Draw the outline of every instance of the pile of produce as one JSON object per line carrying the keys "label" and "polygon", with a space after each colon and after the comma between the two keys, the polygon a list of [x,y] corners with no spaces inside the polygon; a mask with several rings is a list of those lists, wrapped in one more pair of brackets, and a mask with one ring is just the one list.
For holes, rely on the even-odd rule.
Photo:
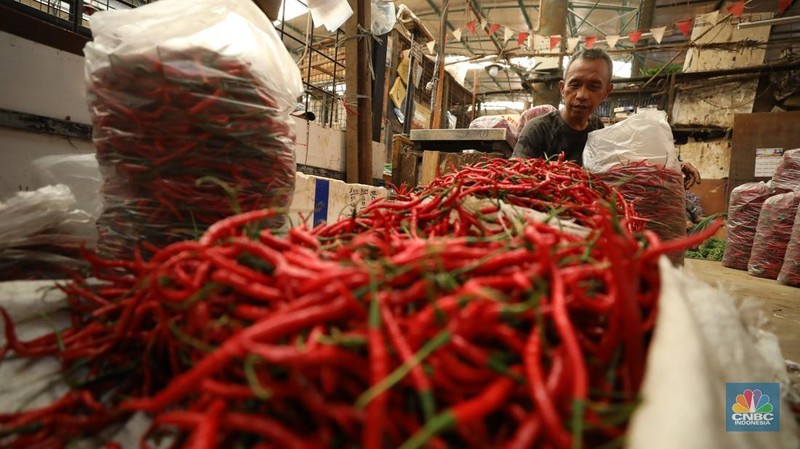
{"label": "pile of produce", "polygon": [[721,261],[725,250],[725,241],[716,237],[712,237],[702,243],[696,248],[691,248],[685,252],[685,258],[715,261]]}
{"label": "pile of produce", "polygon": [[[111,258],[131,258],[133,247],[143,240],[159,248],[173,242],[196,238],[212,224],[237,212],[290,206],[295,182],[294,134],[289,114],[302,90],[299,70],[266,16],[251,1],[175,0],[122,11],[103,11],[91,17],[93,40],[86,45],[86,89],[93,127],[93,140],[103,180],[101,191],[105,208],[97,221],[99,254]],[[273,217],[269,226],[281,226],[282,216]]]}
{"label": "pile of produce", "polygon": [[597,447],[605,443],[620,444],[643,378],[648,345],[657,315],[660,286],[658,256],[694,246],[716,230],[714,226],[688,239],[664,243],[653,232],[634,233],[641,224],[617,194],[572,163],[492,160],[444,177],[419,190],[402,190],[393,200],[377,200],[352,217],[312,229],[292,228],[284,238],[258,225],[275,212],[263,209],[229,217],[211,226],[198,241],[177,242],[150,257],[115,260],[89,256],[98,284],[79,278],[62,286],[72,310],[72,327],[23,342],[15,338],[14,323],[3,309],[6,342],[0,356],[57,357],[71,389],[50,407],[0,414],[0,445],[7,448],[58,447],[124,423],[137,411],[153,417],[142,443],[171,441],[171,447],[322,448],[468,448]]}

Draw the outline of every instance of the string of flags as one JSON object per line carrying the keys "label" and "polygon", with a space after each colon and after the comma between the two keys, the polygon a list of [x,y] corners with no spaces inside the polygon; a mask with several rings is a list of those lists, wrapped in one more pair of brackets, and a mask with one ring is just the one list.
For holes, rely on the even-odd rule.
{"label": "string of flags", "polygon": [[[463,28],[474,35],[478,35],[478,30],[487,30],[493,36],[503,27],[502,37],[504,46],[517,35],[516,43],[521,47],[524,45],[533,50],[553,50],[561,44],[563,36],[540,36],[529,31],[521,31],[481,18],[469,21],[465,25],[454,30],[451,34],[456,42],[461,41],[465,36],[462,31]],[[644,30],[637,30],[623,36],[615,35],[570,37],[565,40],[568,53],[573,53],[582,40],[586,49],[592,48],[601,36],[609,48],[615,48],[620,40],[626,38],[635,47],[645,35]],[[694,25],[697,18],[689,18],[674,23],[674,28],[686,37],[690,37]],[[746,1],[742,0],[726,6],[726,13],[734,17],[739,17],[744,14]],[[668,29],[673,27],[662,26],[649,29],[649,37],[660,45]],[[779,15],[784,13],[787,8],[792,4],[792,0],[776,0]],[[704,14],[704,20],[717,23],[719,10],[709,14]]]}

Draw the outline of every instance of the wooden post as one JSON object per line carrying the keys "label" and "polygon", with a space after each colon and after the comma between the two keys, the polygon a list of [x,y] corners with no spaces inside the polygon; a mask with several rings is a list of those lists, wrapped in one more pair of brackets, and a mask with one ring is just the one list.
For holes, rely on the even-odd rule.
{"label": "wooden post", "polygon": [[346,66],[346,87],[345,100],[355,112],[347,112],[346,129],[346,179],[348,183],[372,184],[372,117],[371,88],[372,82],[369,63],[371,37],[367,35],[361,35],[361,29],[370,30],[370,11],[371,5],[365,0],[348,0],[354,14],[345,22],[345,32],[348,38],[345,44]]}
{"label": "wooden post", "polygon": [[475,120],[476,116],[476,101],[478,85],[478,70],[473,68],[473,80],[472,103],[472,110],[471,121]]}
{"label": "wooden post", "polygon": [[436,63],[438,68],[437,79],[436,83],[434,87],[435,91],[435,96],[432,120],[431,129],[441,129],[442,127],[445,106],[444,102],[445,82],[445,46],[446,48],[447,19],[449,0],[443,0],[441,12],[439,43]]}

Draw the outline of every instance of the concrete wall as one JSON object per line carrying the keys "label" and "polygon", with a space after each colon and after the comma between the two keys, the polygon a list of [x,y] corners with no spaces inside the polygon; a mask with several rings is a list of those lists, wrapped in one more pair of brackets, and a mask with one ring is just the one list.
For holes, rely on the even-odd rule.
{"label": "concrete wall", "polygon": [[[2,32],[0,34],[0,108],[15,111],[89,124],[90,120],[85,98],[83,79],[84,58]],[[94,152],[91,142],[43,134],[0,128],[0,199],[5,198],[20,190],[31,190],[40,187],[32,173],[31,161],[39,157],[56,154],[82,154]]]}

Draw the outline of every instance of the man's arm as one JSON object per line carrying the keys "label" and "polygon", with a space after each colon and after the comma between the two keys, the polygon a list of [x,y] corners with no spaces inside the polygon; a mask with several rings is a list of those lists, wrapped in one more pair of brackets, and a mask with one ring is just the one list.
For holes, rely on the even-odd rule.
{"label": "man's arm", "polygon": [[547,138],[547,134],[546,129],[548,125],[544,120],[540,120],[541,116],[527,122],[519,136],[518,140],[511,157],[514,158],[545,158],[545,153]]}

